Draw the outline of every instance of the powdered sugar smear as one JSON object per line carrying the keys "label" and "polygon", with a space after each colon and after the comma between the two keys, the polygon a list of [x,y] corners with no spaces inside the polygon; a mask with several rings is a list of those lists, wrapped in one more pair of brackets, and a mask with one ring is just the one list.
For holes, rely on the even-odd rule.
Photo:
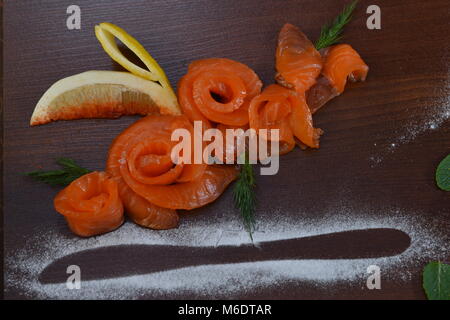
{"label": "powdered sugar smear", "polygon": [[411,246],[399,256],[381,258],[345,260],[291,260],[228,264],[189,267],[142,275],[103,280],[82,281],[82,290],[68,290],[65,284],[40,284],[37,279],[41,271],[50,263],[56,259],[75,252],[94,248],[124,244],[165,244],[189,246],[199,246],[238,245],[249,242],[248,234],[241,228],[241,224],[234,211],[200,218],[196,220],[185,219],[179,229],[163,231],[146,230],[128,222],[117,231],[99,237],[87,239],[70,238],[57,231],[43,230],[28,241],[22,251],[7,254],[5,266],[5,281],[7,290],[19,291],[27,296],[37,298],[80,299],[134,299],[144,295],[157,298],[188,292],[198,297],[217,298],[230,298],[257,288],[272,286],[286,281],[309,282],[324,286],[341,281],[349,281],[364,284],[367,277],[367,267],[373,264],[378,265],[383,271],[383,278],[394,278],[398,281],[407,281],[412,275],[407,271],[416,266],[422,266],[430,260],[449,256],[448,235],[443,234],[437,222],[433,225],[407,213],[394,208],[386,209],[390,217],[380,218],[373,210],[341,207],[317,218],[308,218],[300,212],[296,218],[289,218],[282,212],[275,212],[259,220],[258,229],[254,234],[255,242],[302,237],[349,230],[377,228],[395,228],[403,231],[411,237]]}
{"label": "powdered sugar smear", "polygon": [[373,149],[377,152],[368,158],[372,167],[380,166],[385,156],[391,154],[400,147],[415,140],[419,136],[439,129],[443,126],[447,124],[450,118],[450,79],[447,79],[443,88],[439,88],[439,94],[437,98],[430,98],[425,102],[423,107],[425,111],[420,112],[420,115],[415,115],[411,113],[410,118],[405,122],[407,123],[400,126],[396,125],[395,136],[387,143],[374,142]]}
{"label": "powdered sugar smear", "polygon": [[427,119],[420,120],[413,120],[406,128],[406,133],[400,134],[396,142],[392,143],[391,146],[393,148],[397,147],[402,144],[409,142],[415,139],[418,135],[428,131],[436,130],[440,128],[450,117],[450,94],[442,103],[440,107],[436,109],[436,113],[432,112]]}

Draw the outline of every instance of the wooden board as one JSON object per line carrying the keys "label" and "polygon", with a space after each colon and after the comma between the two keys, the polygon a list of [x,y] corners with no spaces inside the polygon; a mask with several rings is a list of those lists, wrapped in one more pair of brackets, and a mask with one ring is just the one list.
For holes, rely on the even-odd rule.
{"label": "wooden board", "polygon": [[[240,298],[339,299],[425,299],[421,286],[421,270],[429,259],[449,259],[450,209],[449,194],[437,189],[434,180],[435,167],[450,150],[450,121],[441,110],[449,110],[449,86],[450,36],[448,25],[449,2],[445,0],[427,1],[395,1],[379,0],[378,4],[382,11],[382,30],[366,29],[366,7],[373,2],[361,1],[352,21],[345,30],[345,41],[355,47],[371,68],[366,83],[350,85],[344,94],[332,101],[314,117],[315,124],[326,132],[317,151],[297,149],[281,159],[280,172],[275,176],[258,177],[258,220],[270,221],[275,227],[283,218],[298,223],[300,236],[306,221],[326,224],[337,219],[356,220],[369,215],[374,221],[387,221],[396,212],[402,212],[402,219],[419,222],[421,227],[445,235],[438,256],[413,256],[414,263],[405,267],[400,258],[398,268],[383,277],[382,290],[368,290],[364,281],[332,281],[324,285],[300,279],[284,280],[246,290],[238,290],[220,297]],[[64,220],[53,209],[52,200],[57,190],[31,181],[19,173],[42,167],[52,169],[55,158],[62,156],[76,159],[81,165],[93,169],[103,169],[108,148],[113,138],[137,118],[130,117],[113,120],[85,120],[61,122],[30,128],[29,119],[37,100],[51,84],[61,78],[87,70],[121,70],[102,50],[93,33],[95,23],[107,21],[117,24],[136,37],[162,65],[174,86],[185,72],[190,61],[210,57],[227,57],[247,64],[256,71],[266,85],[274,81],[274,53],[278,31],[285,22],[296,24],[312,39],[317,39],[322,24],[332,19],[347,1],[284,0],[241,0],[219,1],[168,0],[146,1],[75,1],[81,8],[81,30],[67,30],[66,25],[66,9],[72,2],[55,0],[37,1],[4,1],[4,110],[3,181],[5,259],[14,258],[37,233],[56,232],[64,239],[75,239],[65,226]],[[229,215],[239,222],[239,214],[232,209],[230,188],[216,203],[183,217],[180,235],[185,225]],[[217,297],[217,292],[208,294],[206,287],[201,295],[195,290],[162,295],[144,294],[143,298],[176,297],[180,298]],[[36,292],[26,292],[19,286],[7,283],[6,298],[43,298]],[[420,237],[413,239],[413,245],[422,245]],[[42,252],[42,245],[35,243],[36,251]],[[403,281],[398,280],[402,274],[409,274]],[[100,255],[107,263],[108,253]],[[136,248],[129,253],[139,254]]]}

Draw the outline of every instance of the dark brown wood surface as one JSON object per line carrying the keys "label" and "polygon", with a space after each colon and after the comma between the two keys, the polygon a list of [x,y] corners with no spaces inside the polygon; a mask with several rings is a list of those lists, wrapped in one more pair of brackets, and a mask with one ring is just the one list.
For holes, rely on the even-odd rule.
{"label": "dark brown wood surface", "polygon": [[[132,116],[115,120],[85,120],[61,122],[30,128],[29,120],[36,102],[51,84],[61,78],[87,70],[120,70],[102,50],[93,32],[95,23],[107,21],[117,24],[136,37],[162,65],[174,86],[185,72],[189,62],[195,59],[214,57],[227,57],[246,63],[256,71],[266,85],[273,82],[275,45],[278,31],[285,22],[296,24],[312,39],[317,39],[322,23],[331,20],[347,1],[305,0],[155,1],[68,1],[52,0],[42,1],[4,0],[4,132],[3,159],[5,255],[11,255],[22,247],[35,230],[57,228],[65,232],[63,219],[53,211],[52,202],[56,189],[41,185],[21,176],[21,172],[52,166],[55,158],[62,156],[74,158],[83,166],[93,169],[103,169],[108,148],[113,137],[135,120]],[[450,150],[450,124],[448,118],[435,130],[425,131],[391,151],[390,147],[414,120],[427,119],[435,112],[438,101],[448,102],[450,47],[449,0],[425,1],[421,0],[399,1],[378,0],[374,2],[361,1],[352,21],[345,30],[345,41],[355,47],[370,67],[367,82],[350,86],[342,96],[335,99],[315,115],[315,124],[325,130],[320,150],[307,152],[297,149],[281,159],[281,168],[277,176],[258,177],[259,217],[266,217],[278,209],[279,214],[294,215],[301,212],[310,218],[321,217],[338,203],[370,209],[382,218],[390,214],[386,208],[398,207],[420,221],[438,221],[444,233],[450,234],[450,215],[449,194],[437,189],[434,180],[435,167]],[[234,298],[285,298],[422,299],[421,274],[423,265],[419,264],[412,270],[397,270],[412,272],[412,278],[405,282],[384,280],[382,290],[366,290],[364,283],[336,283],[326,287],[300,281],[283,283],[237,294]],[[66,7],[73,3],[80,5],[82,12],[82,29],[71,31],[66,28]],[[382,30],[366,29],[366,7],[371,4],[380,5],[382,12]],[[211,214],[230,204],[232,190],[228,190],[218,202],[184,218],[195,220],[200,215]],[[25,297],[23,293],[10,287],[6,293],[9,298]],[[381,154],[384,160],[376,166],[370,158]],[[196,296],[180,294],[172,297],[191,298]]]}

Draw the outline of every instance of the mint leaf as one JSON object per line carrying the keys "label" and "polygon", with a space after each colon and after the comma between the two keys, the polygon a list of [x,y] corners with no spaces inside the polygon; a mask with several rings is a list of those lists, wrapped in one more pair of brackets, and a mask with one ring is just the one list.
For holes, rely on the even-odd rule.
{"label": "mint leaf", "polygon": [[436,170],[436,182],[439,188],[445,191],[450,191],[450,154],[441,161]]}
{"label": "mint leaf", "polygon": [[423,277],[423,286],[429,300],[450,300],[450,265],[444,264],[440,262],[431,262],[424,268]]}

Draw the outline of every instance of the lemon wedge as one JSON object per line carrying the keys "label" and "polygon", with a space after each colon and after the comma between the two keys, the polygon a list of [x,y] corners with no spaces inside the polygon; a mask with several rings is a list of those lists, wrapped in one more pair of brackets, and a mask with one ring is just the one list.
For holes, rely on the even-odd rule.
{"label": "lemon wedge", "polygon": [[[169,90],[176,100],[176,96],[165,73],[156,61],[135,38],[130,35],[123,29],[111,23],[105,22],[95,26],[95,33],[105,52],[115,61],[127,70],[136,75],[149,80],[159,82],[165,89]],[[125,57],[119,49],[115,37],[119,40],[127,47],[144,63],[148,70],[142,68],[138,66]]]}
{"label": "lemon wedge", "polygon": [[135,114],[144,115],[160,113],[161,114],[181,114],[177,101],[169,91],[156,82],[150,81],[127,72],[107,71],[88,71],[59,80],[48,89],[40,99],[35,108],[30,121],[30,125],[37,125],[59,120],[67,120],[85,118],[115,118],[125,115],[131,115]]}

